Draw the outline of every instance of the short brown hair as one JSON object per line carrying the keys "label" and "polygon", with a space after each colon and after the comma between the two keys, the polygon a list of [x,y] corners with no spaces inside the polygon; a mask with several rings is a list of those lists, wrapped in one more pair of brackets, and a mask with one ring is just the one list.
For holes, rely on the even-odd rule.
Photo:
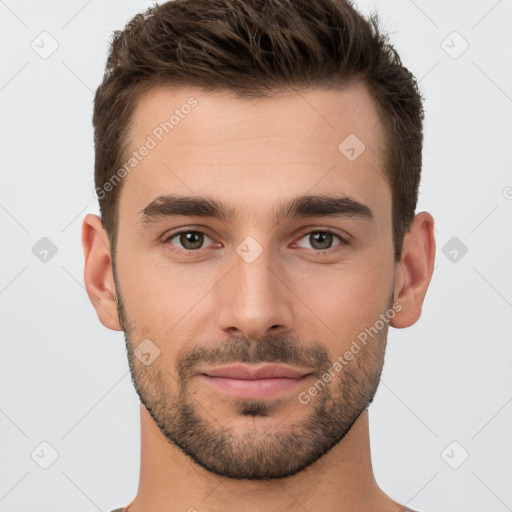
{"label": "short brown hair", "polygon": [[421,96],[415,78],[402,64],[399,56],[385,35],[380,32],[377,13],[365,18],[346,0],[173,0],[160,5],[156,4],[131,19],[122,31],[116,30],[113,35],[103,81],[95,93],[93,118],[95,149],[95,187],[103,192],[99,200],[102,222],[109,237],[114,258],[118,227],[118,199],[121,186],[105,187],[126,159],[129,131],[135,106],[142,93],[157,85],[198,86],[206,92],[225,90],[244,98],[257,98],[288,89],[317,87],[340,88],[356,81],[367,86],[376,103],[386,136],[385,173],[391,187],[394,254],[397,262],[401,256],[404,234],[409,230],[416,208],[421,171],[424,115]]}

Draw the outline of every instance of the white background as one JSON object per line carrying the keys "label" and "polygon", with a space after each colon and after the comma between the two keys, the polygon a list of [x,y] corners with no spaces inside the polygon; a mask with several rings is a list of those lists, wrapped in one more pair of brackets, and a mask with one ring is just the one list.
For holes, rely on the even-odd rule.
{"label": "white background", "polygon": [[[122,333],[109,331],[100,324],[83,288],[83,257],[80,239],[81,222],[86,212],[98,213],[93,181],[92,99],[103,73],[110,33],[151,3],[143,0],[54,0],[50,2],[0,0],[0,38],[3,64],[0,71],[1,145],[0,217],[2,232],[0,287],[1,326],[0,391],[0,512],[108,511],[129,502],[137,492],[139,465],[139,403],[130,379]],[[403,61],[420,81],[426,109],[424,164],[418,211],[427,210],[436,218],[437,263],[419,323],[405,330],[390,329],[388,349],[381,385],[370,411],[373,461],[377,482],[396,500],[425,512],[497,512],[512,510],[512,354],[511,333],[512,283],[512,153],[512,0],[450,1],[382,0],[375,6]],[[45,440],[59,455],[49,469],[42,469],[30,456]],[[42,237],[49,237],[58,252],[44,264],[31,250]],[[454,263],[442,250],[454,236],[469,249]],[[47,51],[55,39],[57,50],[45,60],[31,48],[44,38]],[[362,1],[355,3],[365,14],[375,3]],[[51,449],[43,444],[44,457],[51,457]],[[470,456],[455,470],[447,464],[459,465],[466,453]]]}

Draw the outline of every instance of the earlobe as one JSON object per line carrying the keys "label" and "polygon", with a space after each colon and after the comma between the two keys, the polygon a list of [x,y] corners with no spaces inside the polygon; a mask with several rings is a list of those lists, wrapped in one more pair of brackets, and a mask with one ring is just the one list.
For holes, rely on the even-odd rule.
{"label": "earlobe", "polygon": [[97,215],[89,214],[83,219],[82,230],[82,243],[84,254],[84,281],[89,298],[95,309],[100,322],[107,328],[118,331],[122,330],[118,316],[115,292],[115,284],[113,279],[110,246],[107,234],[101,223],[101,219]]}
{"label": "earlobe", "polygon": [[421,212],[415,216],[410,229],[405,235],[401,259],[398,265],[395,283],[395,292],[394,297],[395,301],[401,304],[402,308],[389,323],[394,327],[399,328],[409,327],[417,322],[421,315],[423,302],[433,273],[435,253],[434,220],[428,212]]}

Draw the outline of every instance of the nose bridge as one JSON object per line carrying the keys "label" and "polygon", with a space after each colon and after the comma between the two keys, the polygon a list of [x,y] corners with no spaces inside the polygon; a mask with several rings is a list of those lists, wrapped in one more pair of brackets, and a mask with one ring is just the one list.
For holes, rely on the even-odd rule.
{"label": "nose bridge", "polygon": [[271,250],[266,243],[261,245],[253,236],[248,236],[238,245],[233,253],[232,262],[232,268],[227,277],[227,281],[222,287],[221,307],[219,321],[221,329],[233,331],[237,330],[250,339],[257,339],[265,334],[273,327],[280,327],[282,331],[289,329],[291,325],[291,314],[285,292],[286,288],[279,277],[276,263],[273,259]]}

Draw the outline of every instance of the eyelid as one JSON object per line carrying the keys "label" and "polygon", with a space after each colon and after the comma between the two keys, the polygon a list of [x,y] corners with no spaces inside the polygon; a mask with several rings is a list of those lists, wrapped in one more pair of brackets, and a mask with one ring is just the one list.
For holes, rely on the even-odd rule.
{"label": "eyelid", "polygon": [[[170,243],[170,240],[184,233],[189,233],[191,232],[203,234],[206,237],[213,241],[213,240],[204,230],[195,228],[186,227],[184,228],[180,228],[176,231],[173,231],[164,235],[162,242],[164,244]],[[176,250],[183,252],[192,253],[199,253],[202,249],[206,249],[206,247],[201,247],[200,249],[190,250],[182,248],[176,247]]]}
{"label": "eyelid", "polygon": [[317,232],[328,233],[338,236],[342,240],[347,244],[353,238],[350,234],[344,231],[341,231],[334,228],[317,226],[307,226],[304,231],[300,230],[298,236],[302,238],[305,235]]}
{"label": "eyelid", "polygon": [[[314,252],[319,253],[333,251],[338,247],[344,245],[348,245],[352,236],[344,232],[344,235],[342,235],[332,228],[324,227],[314,227],[308,226],[301,230],[295,239],[300,240],[306,236],[316,232],[327,233],[337,236],[340,240],[339,244],[324,250],[320,250],[310,249]],[[169,244],[170,240],[181,234],[186,233],[194,232],[202,234],[206,237],[213,241],[213,239],[204,231],[204,227],[199,228],[189,227],[183,227],[175,231],[165,234],[162,243],[165,244]],[[198,253],[205,249],[209,247],[202,247],[199,249],[190,250],[173,246],[176,251],[186,254]],[[218,246],[219,242],[213,242]],[[292,243],[296,246],[296,241]]]}
{"label": "eyelid", "polygon": [[[328,233],[334,235],[340,239],[340,243],[327,249],[321,250],[310,249],[315,253],[323,253],[335,251],[343,246],[347,246],[350,242],[348,238],[351,238],[350,235],[345,236],[340,234],[336,231],[330,228],[315,228],[311,229],[310,226],[307,230],[298,235],[297,241],[301,240],[308,235],[310,235],[313,233]],[[297,245],[295,241],[293,245]]]}

